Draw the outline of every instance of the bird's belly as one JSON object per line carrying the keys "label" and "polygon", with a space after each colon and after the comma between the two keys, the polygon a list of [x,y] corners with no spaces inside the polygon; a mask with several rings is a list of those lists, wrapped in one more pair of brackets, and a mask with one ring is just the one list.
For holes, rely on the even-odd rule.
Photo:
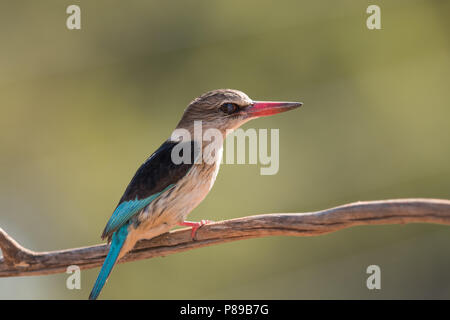
{"label": "bird's belly", "polygon": [[138,216],[137,227],[136,229],[142,233],[142,238],[151,238],[168,231],[175,226],[185,220],[187,216],[206,196],[210,190],[218,173],[219,162],[211,165],[201,164],[203,165],[194,165],[187,175],[182,179],[171,189],[165,192],[146,207]]}

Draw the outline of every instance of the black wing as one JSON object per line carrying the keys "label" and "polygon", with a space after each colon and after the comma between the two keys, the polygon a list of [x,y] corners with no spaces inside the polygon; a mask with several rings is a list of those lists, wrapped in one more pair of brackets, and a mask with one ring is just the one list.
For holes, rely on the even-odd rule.
{"label": "black wing", "polygon": [[[132,217],[143,209],[162,193],[172,187],[187,174],[194,162],[199,150],[195,142],[191,141],[187,142],[180,142],[166,141],[143,163],[137,171],[126,189],[115,210],[103,231],[102,238],[109,237]],[[172,152],[176,145],[181,159],[185,150],[191,153],[188,161],[184,161],[178,164],[174,163],[172,159]]]}

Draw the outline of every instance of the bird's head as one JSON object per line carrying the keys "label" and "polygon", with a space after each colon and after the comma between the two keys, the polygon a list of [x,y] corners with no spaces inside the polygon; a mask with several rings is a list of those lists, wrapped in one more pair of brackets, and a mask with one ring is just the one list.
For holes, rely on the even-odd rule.
{"label": "bird's head", "polygon": [[224,134],[237,128],[249,120],[261,117],[275,114],[291,110],[299,107],[303,104],[299,102],[282,102],[260,101],[254,101],[241,91],[230,89],[221,89],[208,92],[200,96],[191,102],[185,111],[177,127],[186,129],[192,131],[195,121],[202,121],[203,129],[214,128],[219,130]]}

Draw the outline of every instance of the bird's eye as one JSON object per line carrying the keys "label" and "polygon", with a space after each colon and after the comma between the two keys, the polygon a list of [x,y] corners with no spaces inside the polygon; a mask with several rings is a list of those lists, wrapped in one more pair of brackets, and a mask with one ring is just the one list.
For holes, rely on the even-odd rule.
{"label": "bird's eye", "polygon": [[239,108],[236,104],[232,103],[223,103],[219,109],[223,112],[227,114],[231,114],[237,111]]}

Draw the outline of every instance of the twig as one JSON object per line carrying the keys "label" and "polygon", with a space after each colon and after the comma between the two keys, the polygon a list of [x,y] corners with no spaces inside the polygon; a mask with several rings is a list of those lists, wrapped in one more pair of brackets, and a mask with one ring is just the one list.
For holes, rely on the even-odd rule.
{"label": "twig", "polygon": [[[157,257],[227,242],[260,237],[280,235],[291,236],[314,236],[328,233],[353,226],[385,224],[422,223],[450,224],[450,200],[430,199],[400,199],[382,201],[358,202],[320,211],[308,213],[278,214],[267,214],[246,217],[218,222],[206,225],[199,229],[195,241],[190,238],[190,229],[181,229],[166,233],[150,240],[139,241],[131,252],[121,259],[120,263]],[[21,246],[0,228],[0,247],[4,255],[0,260],[0,277],[41,275],[65,272],[67,267],[71,265],[77,265],[83,269],[93,268],[101,265],[107,253],[108,248],[107,244],[65,250],[46,252],[33,252]]]}

